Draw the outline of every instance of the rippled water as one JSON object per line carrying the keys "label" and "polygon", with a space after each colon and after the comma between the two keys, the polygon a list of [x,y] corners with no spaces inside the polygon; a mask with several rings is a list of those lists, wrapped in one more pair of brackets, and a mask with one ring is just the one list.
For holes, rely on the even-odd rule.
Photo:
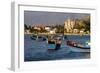
{"label": "rippled water", "polygon": [[[51,51],[53,52],[48,51],[48,46],[47,41],[39,41],[33,40],[29,37],[31,37],[31,34],[25,34],[24,37],[24,60],[25,62],[30,61],[36,61],[51,60],[60,60],[64,59],[62,60],[69,59],[85,59],[90,58],[90,52],[87,52],[86,50],[79,48],[71,47],[66,45],[66,41],[69,40],[77,41],[84,44],[84,42],[89,41],[90,40],[90,36],[89,35],[85,35],[81,37],[78,35],[67,35],[67,39],[63,40],[62,42],[61,49],[56,51]],[[88,51],[90,51],[89,49]]]}

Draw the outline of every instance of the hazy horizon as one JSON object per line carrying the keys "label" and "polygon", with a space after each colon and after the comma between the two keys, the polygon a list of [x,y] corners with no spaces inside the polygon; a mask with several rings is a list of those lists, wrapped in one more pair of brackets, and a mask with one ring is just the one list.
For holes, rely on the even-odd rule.
{"label": "hazy horizon", "polygon": [[73,19],[80,19],[86,16],[90,16],[90,14],[84,13],[70,13],[64,12],[66,13],[62,12],[49,12],[45,11],[47,12],[41,11],[24,11],[24,24],[28,25],[32,25],[43,24],[49,25],[56,24],[64,24],[64,21],[68,19],[68,18]]}

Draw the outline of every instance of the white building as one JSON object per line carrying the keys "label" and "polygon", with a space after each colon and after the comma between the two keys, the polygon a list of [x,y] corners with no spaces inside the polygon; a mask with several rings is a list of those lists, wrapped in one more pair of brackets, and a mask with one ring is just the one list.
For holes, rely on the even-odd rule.
{"label": "white building", "polygon": [[55,30],[50,30],[49,34],[50,33],[51,34],[55,34],[56,33]]}
{"label": "white building", "polygon": [[45,29],[45,30],[50,31],[50,27],[46,26]]}
{"label": "white building", "polygon": [[79,31],[78,29],[73,29],[73,33],[77,34]]}
{"label": "white building", "polygon": [[26,29],[28,30],[25,30],[25,33],[28,34],[30,33],[30,30]]}
{"label": "white building", "polygon": [[34,29],[41,30],[41,28],[36,26],[35,25]]}

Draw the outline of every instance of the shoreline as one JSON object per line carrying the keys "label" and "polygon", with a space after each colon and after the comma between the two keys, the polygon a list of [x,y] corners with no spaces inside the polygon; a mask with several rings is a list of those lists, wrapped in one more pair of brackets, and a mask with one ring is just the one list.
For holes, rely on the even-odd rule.
{"label": "shoreline", "polygon": [[[79,36],[88,35],[92,35],[90,34],[73,34],[67,33],[63,35],[81,35]],[[42,34],[38,34],[39,35],[57,35],[55,34],[50,34],[40,33]],[[32,33],[24,33],[25,36],[25,34],[36,35],[36,34]],[[61,34],[59,33],[58,33],[59,35]]]}

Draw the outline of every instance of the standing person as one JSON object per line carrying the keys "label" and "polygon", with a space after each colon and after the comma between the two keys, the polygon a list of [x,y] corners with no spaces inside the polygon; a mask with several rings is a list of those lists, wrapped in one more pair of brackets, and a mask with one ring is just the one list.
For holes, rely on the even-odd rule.
{"label": "standing person", "polygon": [[55,50],[61,49],[61,39],[57,39],[56,41],[56,45]]}

